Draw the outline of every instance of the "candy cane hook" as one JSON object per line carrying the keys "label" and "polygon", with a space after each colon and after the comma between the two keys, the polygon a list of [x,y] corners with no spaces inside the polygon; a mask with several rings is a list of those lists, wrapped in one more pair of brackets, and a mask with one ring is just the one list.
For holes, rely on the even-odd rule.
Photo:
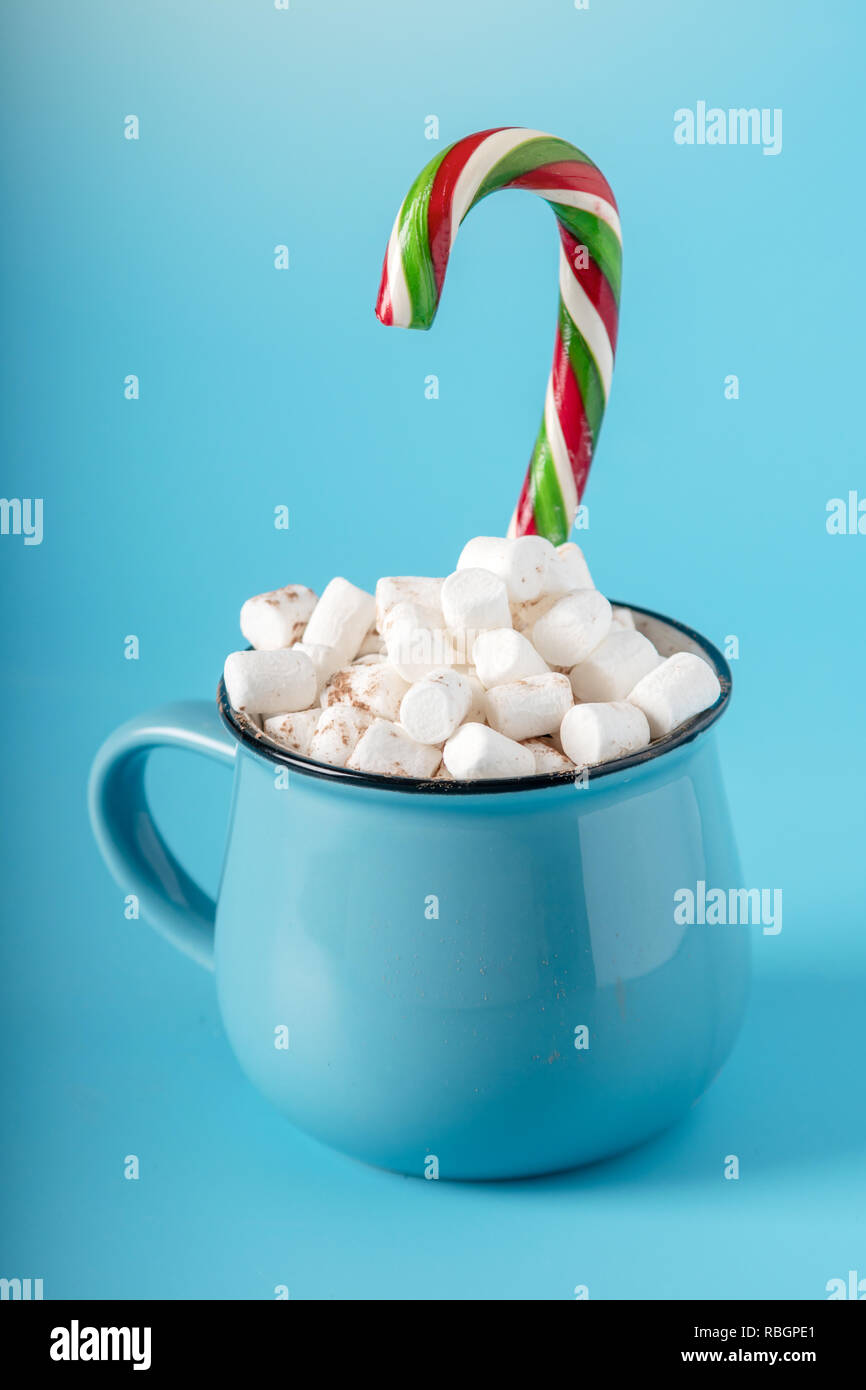
{"label": "candy cane hook", "polygon": [[575,146],[542,132],[514,127],[488,130],[465,137],[436,156],[418,175],[399,210],[386,252],[376,312],[382,324],[428,330],[436,314],[451,250],[460,224],[471,208],[492,192],[507,188],[526,189],[547,200],[556,215],[561,239],[559,312],[553,362],[547,388],[543,416],[520,497],[509,528],[509,536],[538,533],[559,544],[566,540],[585,486],[610,389],[616,343],[621,273],[621,229],[614,195],[599,169]]}

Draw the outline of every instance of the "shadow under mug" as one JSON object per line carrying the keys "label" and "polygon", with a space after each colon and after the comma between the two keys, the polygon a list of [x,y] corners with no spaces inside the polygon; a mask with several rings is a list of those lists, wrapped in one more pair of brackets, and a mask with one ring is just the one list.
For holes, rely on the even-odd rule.
{"label": "shadow under mug", "polygon": [[[649,749],[575,777],[563,775],[470,784],[377,777],[319,764],[275,747],[230,709],[221,682],[216,707],[203,701],[173,705],[125,724],[108,739],[95,760],[89,789],[92,825],[107,866],[124,890],[138,895],[143,915],[185,952],[215,970],[221,1014],[233,1049],[250,1079],[293,1123],[328,1144],[363,1161],[409,1174],[471,1179],[527,1176],[567,1169],[631,1147],[674,1123],[706,1089],[730,1051],[742,1018],[750,973],[747,927],[680,924],[673,895],[698,884],[737,886],[741,877],[712,727],[730,702],[731,674],[725,659],[707,639],[670,619],[633,607],[636,623],[662,652],[694,650],[712,664],[723,689],[716,705]],[[162,840],[146,803],[143,774],[149,752],[166,745],[201,753],[234,766],[234,786],[224,866],[216,905],[188,875]]]}

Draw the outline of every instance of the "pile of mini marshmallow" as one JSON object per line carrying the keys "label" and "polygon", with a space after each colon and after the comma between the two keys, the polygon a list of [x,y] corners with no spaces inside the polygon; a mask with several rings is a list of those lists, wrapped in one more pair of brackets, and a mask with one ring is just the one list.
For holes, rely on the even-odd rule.
{"label": "pile of mini marshmallow", "polygon": [[233,652],[225,661],[224,678],[229,704],[274,743],[308,759],[365,773],[428,780],[475,780],[568,774],[635,753],[716,703],[721,690],[712,667],[694,653],[678,652],[664,660],[649,639],[636,629],[630,610],[613,607],[595,587],[581,549],[571,542],[556,547],[541,537],[527,536],[516,539],[477,537],[464,547],[455,572],[446,578],[388,577],[378,580],[375,597],[341,578],[333,578],[319,598],[309,588],[293,584],[246,600],[241,611],[240,630],[253,650]]}

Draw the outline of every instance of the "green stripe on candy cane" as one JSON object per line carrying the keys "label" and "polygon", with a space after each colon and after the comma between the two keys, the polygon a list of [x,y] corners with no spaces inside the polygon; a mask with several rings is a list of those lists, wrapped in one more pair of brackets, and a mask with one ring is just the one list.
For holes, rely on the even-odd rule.
{"label": "green stripe on candy cane", "polygon": [[407,195],[400,213],[399,239],[401,256],[412,308],[412,327],[429,327],[435,316],[438,301],[432,259],[429,253],[429,241],[427,219],[430,191],[439,168],[448,152],[448,148],[432,159],[416,178]]}
{"label": "green stripe on candy cane", "polygon": [[556,544],[564,543],[568,538],[571,521],[567,515],[552,453],[547,434],[545,422],[543,417],[529,465],[530,479],[530,494],[538,533]]}
{"label": "green stripe on candy cane", "polygon": [[578,242],[586,246],[591,257],[598,265],[608,282],[617,305],[620,299],[622,271],[622,246],[614,230],[605,222],[591,213],[557,203],[550,203],[559,221],[564,224]]}
{"label": "green stripe on candy cane", "polygon": [[566,160],[585,164],[594,167],[588,157],[568,143],[553,137],[532,137],[516,147],[495,164],[482,183],[471,206],[475,204],[490,193],[526,173],[540,166]]}
{"label": "green stripe on candy cane", "polygon": [[559,329],[563,345],[568,356],[571,368],[577,381],[594,448],[597,440],[606,404],[602,381],[594,359],[582,335],[560,299],[559,318]]}

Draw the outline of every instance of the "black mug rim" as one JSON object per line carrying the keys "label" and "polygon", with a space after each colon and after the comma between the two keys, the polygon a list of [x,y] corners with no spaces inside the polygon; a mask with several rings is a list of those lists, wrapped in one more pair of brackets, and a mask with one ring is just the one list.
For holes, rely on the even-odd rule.
{"label": "black mug rim", "polygon": [[[217,686],[217,708],[222,721],[234,738],[252,752],[302,775],[337,783],[401,793],[450,796],[481,795],[527,792],[574,783],[578,774],[573,772],[551,773],[530,777],[471,781],[428,780],[373,774],[317,762],[274,744],[252,725],[239,723],[227,697],[222,676]],[[662,737],[636,753],[586,769],[586,781],[593,782],[646,764],[693,741],[717,721],[727,708],[732,694],[732,676],[729,664],[717,647],[696,630],[668,616],[634,604],[620,604],[618,600],[611,600],[612,605],[625,607],[648,618],[664,623],[685,636],[701,648],[719,679],[722,691],[715,704],[677,728],[672,734]]]}

